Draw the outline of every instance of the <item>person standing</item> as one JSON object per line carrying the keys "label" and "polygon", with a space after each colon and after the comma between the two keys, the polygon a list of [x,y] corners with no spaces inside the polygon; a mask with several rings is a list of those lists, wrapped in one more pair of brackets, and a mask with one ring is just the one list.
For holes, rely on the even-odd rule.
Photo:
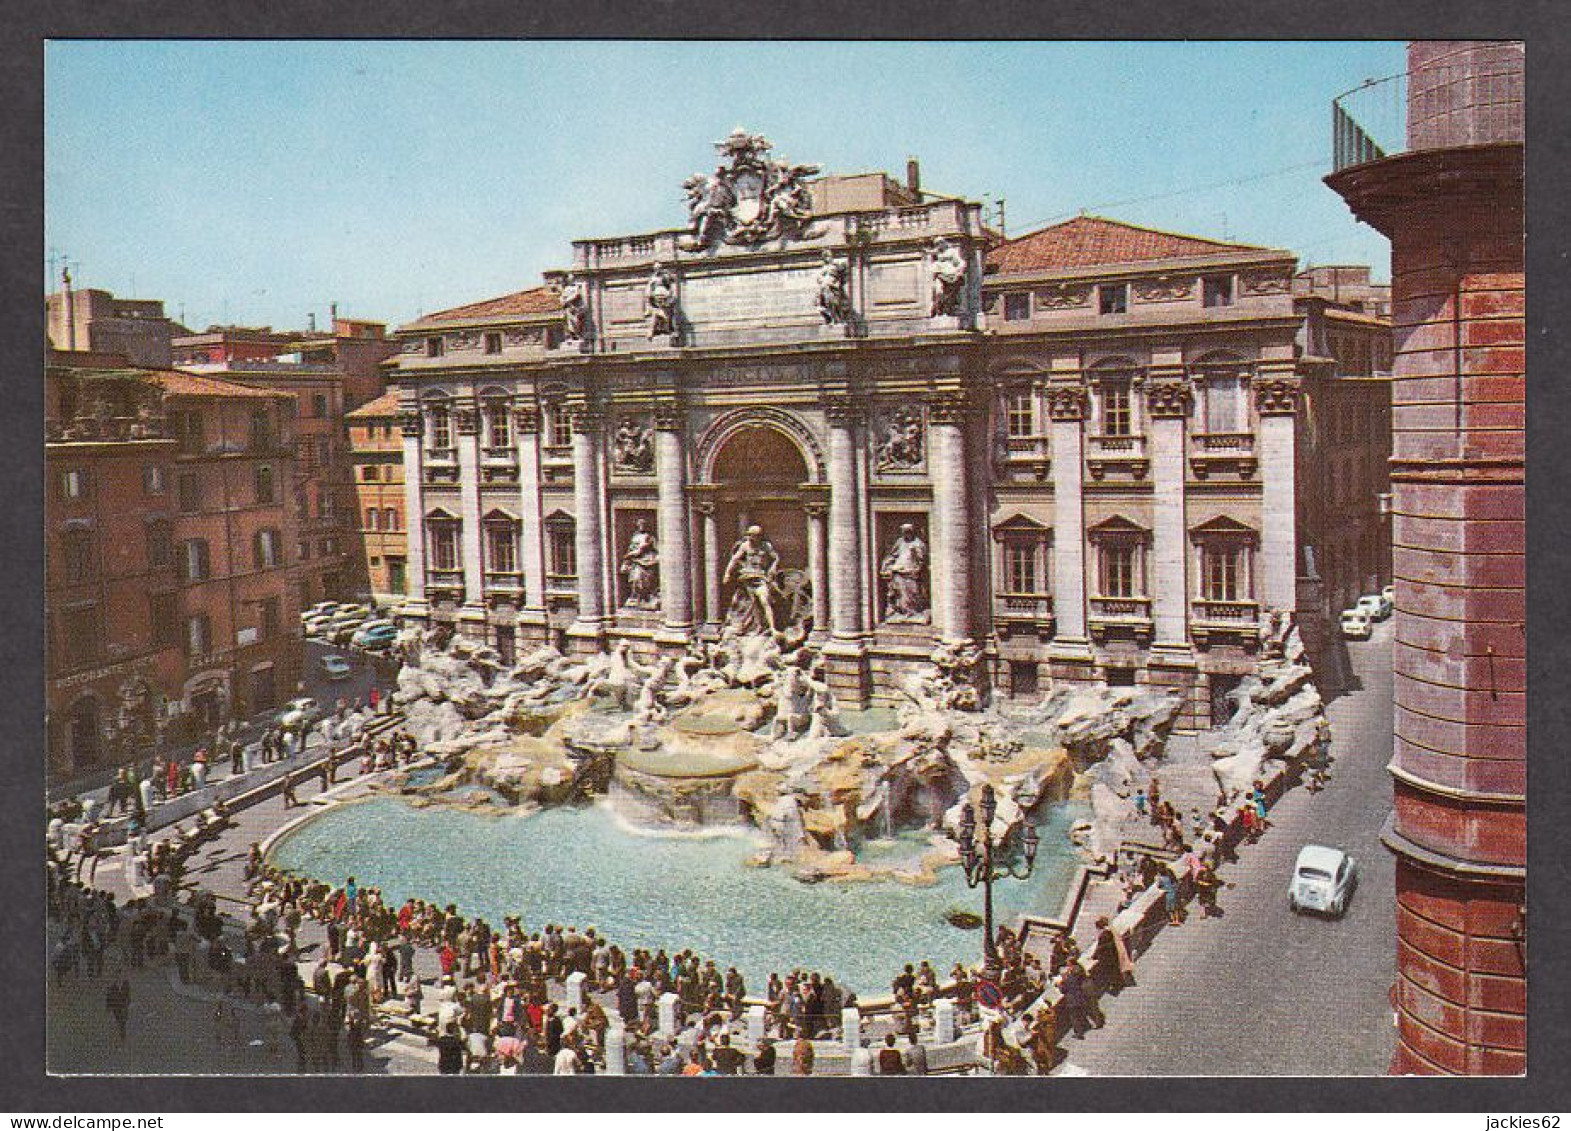
{"label": "person standing", "polygon": [[925,1046],[921,1044],[915,1032],[908,1033],[908,1047],[904,1052],[906,1074],[924,1076],[928,1074],[927,1056]]}
{"label": "person standing", "polygon": [[441,1036],[429,1038],[430,1043],[438,1048],[438,1073],[446,1075],[463,1073],[466,1047],[456,1022],[447,1025]]}
{"label": "person standing", "polygon": [[111,982],[107,988],[105,998],[106,1008],[115,1022],[120,1042],[123,1044],[126,1040],[131,992],[128,979],[123,975],[119,978]]}
{"label": "person standing", "polygon": [[798,1028],[796,1032],[797,1038],[793,1047],[792,1058],[793,1074],[799,1076],[811,1076],[813,1072],[815,1053],[814,1046],[803,1029]]}

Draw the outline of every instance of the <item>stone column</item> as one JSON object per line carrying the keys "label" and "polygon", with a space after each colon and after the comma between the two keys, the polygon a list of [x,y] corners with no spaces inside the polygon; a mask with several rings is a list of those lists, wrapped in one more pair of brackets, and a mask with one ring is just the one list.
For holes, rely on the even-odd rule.
{"label": "stone column", "polygon": [[655,449],[658,496],[659,584],[663,616],[662,643],[685,644],[693,624],[692,604],[690,527],[687,514],[685,461],[682,439],[683,415],[679,404],[673,401],[657,405],[655,413],[656,444]]}
{"label": "stone column", "polygon": [[813,501],[805,504],[807,519],[807,547],[808,569],[812,587],[814,633],[827,634],[830,623],[830,588],[825,526],[828,509],[827,503]]}
{"label": "stone column", "polygon": [[1258,457],[1261,480],[1261,548],[1258,562],[1259,596],[1263,618],[1271,611],[1293,612],[1296,607],[1295,434],[1299,381],[1290,369],[1285,371],[1264,371],[1253,381],[1258,415]]}
{"label": "stone column", "polygon": [[462,524],[461,548],[464,583],[464,605],[472,609],[482,608],[484,603],[481,513],[480,505],[478,413],[472,404],[459,404],[455,412],[457,457],[459,465],[460,505]]}
{"label": "stone column", "polygon": [[828,475],[830,488],[828,546],[828,563],[831,627],[836,640],[845,642],[860,641],[865,631],[863,616],[861,538],[856,470],[856,448],[860,409],[848,397],[831,397],[826,407],[829,423]]}
{"label": "stone column", "polygon": [[932,483],[932,584],[931,605],[935,630],[943,642],[967,641],[972,637],[971,611],[969,473],[965,457],[964,426],[967,407],[962,393],[948,393],[930,400],[928,410],[930,475]]}
{"label": "stone column", "polygon": [[514,406],[514,424],[518,464],[521,572],[523,577],[525,620],[543,624],[545,620],[544,588],[545,584],[544,552],[540,498],[540,469],[539,456],[541,417],[539,407],[531,401]]}
{"label": "stone column", "polygon": [[406,551],[406,579],[407,591],[404,607],[414,615],[425,615],[425,598],[423,468],[422,436],[423,418],[417,403],[409,402],[400,405],[400,428],[402,433]]}
{"label": "stone column", "polygon": [[1188,596],[1185,509],[1185,422],[1191,402],[1191,389],[1184,375],[1153,371],[1144,395],[1149,419],[1149,458],[1153,485],[1152,582],[1148,590],[1151,596],[1154,626],[1153,651],[1188,652],[1187,623]]}
{"label": "stone column", "polygon": [[704,614],[707,625],[718,626],[722,620],[719,536],[715,501],[711,498],[706,498],[695,504],[701,516],[704,562],[704,585],[705,601]]}
{"label": "stone column", "polygon": [[1052,652],[1077,659],[1090,660],[1086,613],[1086,565],[1083,499],[1084,464],[1083,451],[1083,432],[1088,393],[1077,378],[1073,383],[1056,383],[1048,387],[1051,463],[1054,491],[1054,534],[1053,605],[1056,627]]}
{"label": "stone column", "polygon": [[578,608],[576,621],[569,629],[569,635],[597,640],[603,634],[605,614],[604,546],[601,518],[601,477],[602,415],[580,406],[572,411],[572,446],[574,473],[575,549],[577,571]]}

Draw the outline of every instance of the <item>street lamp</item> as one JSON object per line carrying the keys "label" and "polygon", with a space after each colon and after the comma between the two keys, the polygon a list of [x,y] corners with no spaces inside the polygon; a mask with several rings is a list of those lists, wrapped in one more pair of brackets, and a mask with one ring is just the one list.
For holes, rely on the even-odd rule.
{"label": "street lamp", "polygon": [[1025,869],[1017,872],[1014,860],[995,867],[994,850],[1003,846],[1001,842],[995,846],[992,827],[998,805],[993,787],[988,784],[983,786],[980,799],[981,830],[978,838],[977,815],[969,801],[963,806],[956,838],[968,887],[984,886],[984,977],[996,981],[1000,972],[993,927],[992,887],[995,880],[1008,876],[1023,880],[1032,875],[1039,839],[1034,825],[1023,821],[1022,846]]}

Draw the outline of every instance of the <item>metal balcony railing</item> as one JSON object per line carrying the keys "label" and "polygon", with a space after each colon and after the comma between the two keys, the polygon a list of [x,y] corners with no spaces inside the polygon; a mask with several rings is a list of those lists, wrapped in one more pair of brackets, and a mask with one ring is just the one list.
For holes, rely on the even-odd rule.
{"label": "metal balcony railing", "polygon": [[1435,64],[1379,79],[1371,79],[1332,100],[1333,172],[1410,151],[1523,140],[1523,72],[1521,55],[1502,46],[1501,53],[1471,56],[1459,62]]}

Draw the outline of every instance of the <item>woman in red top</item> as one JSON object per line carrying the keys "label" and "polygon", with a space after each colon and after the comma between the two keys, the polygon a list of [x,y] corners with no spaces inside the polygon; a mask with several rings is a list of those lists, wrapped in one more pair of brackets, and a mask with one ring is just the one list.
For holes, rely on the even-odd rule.
{"label": "woman in red top", "polygon": [[443,975],[451,975],[456,959],[456,953],[450,943],[444,942],[438,953],[441,971]]}

